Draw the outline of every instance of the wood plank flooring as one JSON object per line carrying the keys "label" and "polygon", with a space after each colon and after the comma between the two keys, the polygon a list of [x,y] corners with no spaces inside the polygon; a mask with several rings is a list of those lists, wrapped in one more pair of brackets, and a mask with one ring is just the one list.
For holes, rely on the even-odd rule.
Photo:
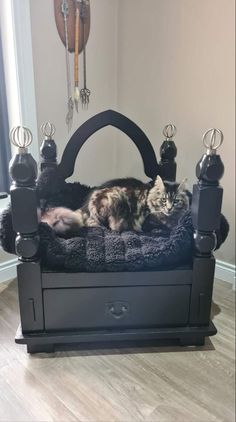
{"label": "wood plank flooring", "polygon": [[234,342],[234,295],[229,284],[216,280],[214,290],[213,319],[219,333],[207,341],[205,346],[196,348],[162,347],[128,349],[82,350],[59,352],[51,354],[28,355],[24,346],[16,345],[14,341],[15,332],[19,323],[19,318],[16,285],[15,281],[0,285],[0,421],[52,421],[121,422],[132,421],[169,422],[173,421],[186,422],[234,421],[234,377],[235,373]]}

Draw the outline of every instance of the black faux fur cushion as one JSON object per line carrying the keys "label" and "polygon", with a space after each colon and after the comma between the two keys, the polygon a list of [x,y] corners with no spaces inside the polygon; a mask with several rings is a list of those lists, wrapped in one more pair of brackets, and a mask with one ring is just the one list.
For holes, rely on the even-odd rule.
{"label": "black faux fur cushion", "polygon": [[102,272],[103,271],[134,271],[156,269],[169,269],[184,264],[190,263],[193,253],[193,233],[190,213],[187,213],[180,223],[171,233],[165,230],[158,228],[152,230],[148,233],[129,231],[119,233],[100,227],[96,228],[92,227],[80,229],[79,236],[68,239],[64,239],[57,237],[53,231],[46,225],[42,224],[40,228],[41,242],[41,254],[43,258],[44,265],[48,268],[53,269],[65,269],[71,271]]}
{"label": "black faux fur cushion", "polygon": [[[39,224],[40,244],[39,252],[42,259],[42,264],[49,269],[56,270],[79,271],[97,272],[102,271],[133,271],[157,269],[170,269],[177,266],[191,263],[194,249],[192,220],[189,210],[180,221],[178,225],[170,231],[165,228],[158,227],[152,218],[147,225],[147,231],[143,232],[126,231],[122,233],[112,232],[105,228],[96,228],[92,227],[80,229],[78,236],[68,239],[59,238],[50,227],[43,223]],[[43,207],[64,206],[75,210],[80,207],[90,188],[78,183],[66,183],[57,169],[46,169],[42,173],[37,183],[37,193]],[[1,222],[0,240],[4,250],[11,253],[15,253],[15,234],[12,227],[10,207],[2,213]],[[217,233],[217,248],[223,243],[227,236],[229,229],[228,221],[222,215],[220,229]]]}
{"label": "black faux fur cushion", "polygon": [[46,168],[40,175],[37,184],[37,193],[39,200],[40,198],[42,208],[47,207],[52,207],[63,206],[73,210],[75,210],[81,207],[86,196],[90,192],[91,188],[85,185],[81,185],[79,182],[73,183],[66,183],[62,176],[57,168]]}

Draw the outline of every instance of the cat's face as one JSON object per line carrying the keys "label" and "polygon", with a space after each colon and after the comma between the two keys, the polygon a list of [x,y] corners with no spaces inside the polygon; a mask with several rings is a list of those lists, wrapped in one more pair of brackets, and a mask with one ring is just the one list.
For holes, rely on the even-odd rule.
{"label": "cat's face", "polygon": [[189,208],[189,199],[186,193],[186,178],[179,185],[174,182],[163,182],[160,176],[157,176],[155,183],[153,187],[149,192],[147,201],[150,212],[154,214],[161,214],[167,216],[167,217],[172,215],[177,214]]}

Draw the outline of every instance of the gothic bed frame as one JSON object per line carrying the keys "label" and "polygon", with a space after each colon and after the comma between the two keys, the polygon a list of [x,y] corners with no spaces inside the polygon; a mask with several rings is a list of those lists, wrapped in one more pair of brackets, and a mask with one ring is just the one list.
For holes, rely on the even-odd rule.
{"label": "gothic bed frame", "polygon": [[[15,342],[27,345],[28,353],[45,352],[52,352],[57,345],[90,344],[102,343],[107,345],[139,341],[174,340],[183,345],[204,345],[205,337],[216,334],[216,329],[210,319],[215,263],[213,252],[215,245],[215,230],[219,229],[223,189],[219,185],[219,179],[223,176],[224,167],[214,145],[215,133],[213,129],[210,146],[197,165],[196,170],[198,181],[193,187],[192,208],[192,219],[195,232],[194,238],[195,248],[192,268],[181,268],[165,271],[86,273],[67,273],[47,271],[42,268],[38,254],[39,243],[36,188],[37,166],[31,155],[21,148],[19,153],[12,159],[10,168],[12,179],[11,196],[13,229],[17,232],[16,245],[16,252],[19,258],[17,269],[21,323],[16,335]],[[41,147],[41,170],[50,166],[57,166],[65,179],[72,175],[76,158],[84,142],[98,130],[108,125],[114,126],[128,135],[138,148],[142,158],[146,175],[152,179],[159,173],[166,180],[175,180],[177,150],[173,140],[167,136],[160,149],[161,161],[158,163],[150,141],[139,127],[126,117],[111,110],[98,114],[87,121],[73,134],[65,149],[60,164],[56,160],[56,145],[54,140],[46,137]]]}

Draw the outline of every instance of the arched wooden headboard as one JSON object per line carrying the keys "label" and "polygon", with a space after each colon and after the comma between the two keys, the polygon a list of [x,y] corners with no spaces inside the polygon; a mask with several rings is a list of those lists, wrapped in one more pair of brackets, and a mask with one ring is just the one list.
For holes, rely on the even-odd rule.
{"label": "arched wooden headboard", "polygon": [[145,174],[152,179],[153,179],[160,173],[158,164],[154,150],[149,140],[142,130],[132,121],[123,115],[113,110],[107,110],[96,115],[88,120],[79,127],[69,140],[64,151],[59,167],[61,173],[65,179],[69,177],[73,174],[76,158],[81,148],[88,138],[100,129],[109,125],[116,127],[127,135],[134,143],[138,149],[142,158],[144,167]]}

